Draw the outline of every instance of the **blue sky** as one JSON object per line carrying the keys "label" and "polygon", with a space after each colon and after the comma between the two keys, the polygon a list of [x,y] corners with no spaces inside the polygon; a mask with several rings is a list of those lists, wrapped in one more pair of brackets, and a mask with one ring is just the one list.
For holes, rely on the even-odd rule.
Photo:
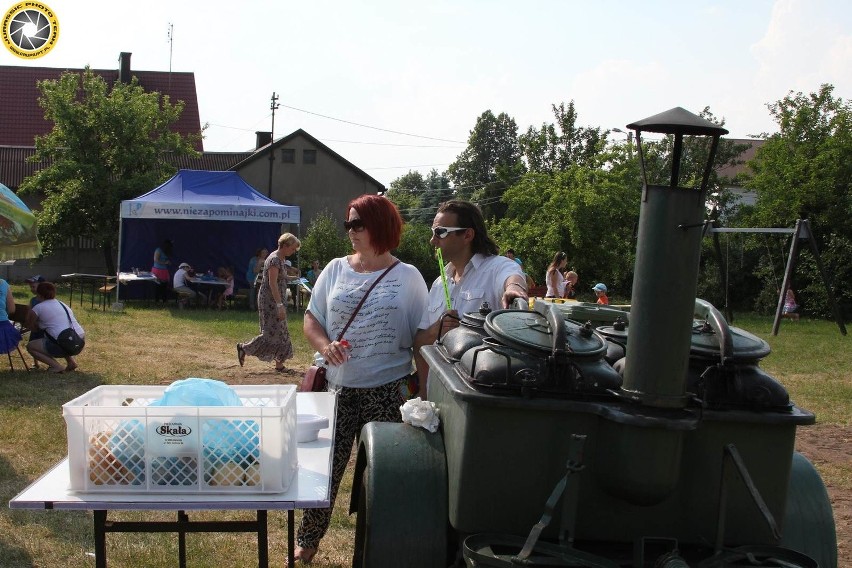
{"label": "blue sky", "polygon": [[[57,47],[40,59],[28,62],[0,49],[0,65],[116,68],[119,52],[131,52],[133,69],[165,71],[172,70],[195,72],[202,123],[208,123],[206,151],[241,151],[253,148],[256,131],[271,128],[270,96],[274,90],[280,97],[275,119],[275,138],[301,127],[385,184],[411,170],[445,169],[461,151],[478,116],[487,109],[512,115],[521,131],[552,121],[551,105],[574,100],[580,125],[614,128],[680,105],[696,113],[708,105],[736,138],[776,130],[766,107],[792,90],[811,93],[823,83],[834,84],[836,97],[852,97],[852,4],[848,0],[544,1],[315,1],[106,1],[51,0],[46,3],[58,15],[61,30]],[[169,23],[174,24],[173,44],[168,41]],[[316,114],[374,127],[365,128]],[[3,13],[14,4],[0,0]],[[404,137],[378,128],[416,135]]]}

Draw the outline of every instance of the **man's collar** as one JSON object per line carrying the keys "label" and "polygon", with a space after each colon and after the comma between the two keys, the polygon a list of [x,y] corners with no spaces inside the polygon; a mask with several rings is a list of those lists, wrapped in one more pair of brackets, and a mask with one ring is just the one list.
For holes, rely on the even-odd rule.
{"label": "man's collar", "polygon": [[[470,259],[465,266],[464,274],[467,274],[471,266],[474,270],[478,269],[483,262],[488,258],[487,256],[479,253],[475,253]],[[455,263],[449,263],[450,271],[447,273],[453,275],[456,273]]]}

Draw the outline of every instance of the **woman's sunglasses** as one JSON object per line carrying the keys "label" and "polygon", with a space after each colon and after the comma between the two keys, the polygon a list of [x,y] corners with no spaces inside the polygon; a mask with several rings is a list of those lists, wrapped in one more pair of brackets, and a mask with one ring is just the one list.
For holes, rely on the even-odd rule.
{"label": "woman's sunglasses", "polygon": [[445,238],[449,234],[455,232],[468,230],[467,228],[457,227],[448,227],[438,226],[432,228],[432,235],[436,238],[441,239]]}
{"label": "woman's sunglasses", "polygon": [[344,227],[347,232],[351,230],[356,231],[354,232],[359,232],[365,229],[364,221],[360,219],[355,219],[351,221],[344,221],[343,224]]}

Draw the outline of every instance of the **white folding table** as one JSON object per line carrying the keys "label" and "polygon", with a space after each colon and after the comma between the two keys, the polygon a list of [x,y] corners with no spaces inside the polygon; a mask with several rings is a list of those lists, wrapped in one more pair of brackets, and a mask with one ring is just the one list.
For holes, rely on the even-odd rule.
{"label": "white folding table", "polygon": [[[297,444],[298,469],[287,491],[282,493],[219,494],[207,493],[172,493],[166,494],[122,492],[109,493],[69,491],[70,480],[67,457],[61,461],[10,501],[9,506],[13,509],[52,510],[93,510],[96,568],[106,568],[106,532],[173,532],[179,535],[179,566],[185,568],[185,534],[197,532],[257,532],[259,567],[268,567],[267,510],[286,510],[288,514],[288,566],[292,567],[294,562],[294,513],[295,509],[326,508],[330,506],[329,497],[331,474],[331,462],[337,397],[329,393],[297,393],[297,412],[303,414],[315,414],[329,417],[329,427],[320,431],[317,441]],[[109,510],[177,510],[177,521],[106,521]],[[257,512],[256,521],[189,521],[186,511],[204,511],[209,510],[253,510]]]}

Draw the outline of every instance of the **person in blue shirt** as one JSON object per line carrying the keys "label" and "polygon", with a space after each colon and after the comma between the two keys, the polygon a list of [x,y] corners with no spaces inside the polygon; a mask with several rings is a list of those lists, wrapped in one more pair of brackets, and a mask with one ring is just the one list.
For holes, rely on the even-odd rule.
{"label": "person in blue shirt", "polygon": [[4,353],[8,353],[17,348],[21,340],[21,333],[11,322],[9,316],[15,312],[15,304],[9,284],[4,280],[0,278],[0,348],[0,352]]}

